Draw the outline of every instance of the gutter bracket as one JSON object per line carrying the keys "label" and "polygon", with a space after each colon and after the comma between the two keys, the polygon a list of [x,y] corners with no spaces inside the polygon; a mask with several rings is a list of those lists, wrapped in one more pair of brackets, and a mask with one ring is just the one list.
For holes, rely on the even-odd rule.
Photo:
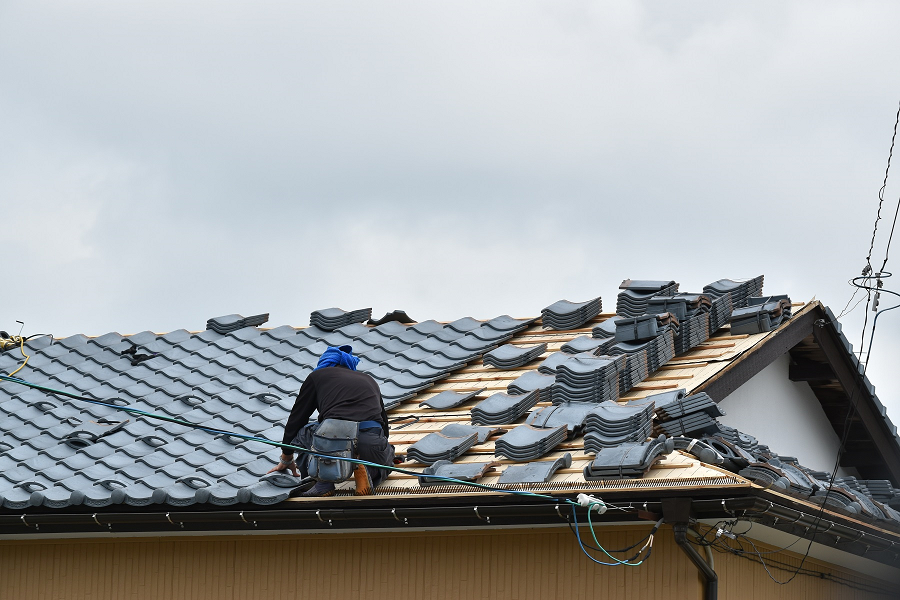
{"label": "gutter bracket", "polygon": [[255,527],[258,527],[258,523],[255,520],[251,522],[246,520],[245,516],[244,515],[244,511],[239,512],[239,516],[243,522],[244,522],[249,525],[251,524]]}

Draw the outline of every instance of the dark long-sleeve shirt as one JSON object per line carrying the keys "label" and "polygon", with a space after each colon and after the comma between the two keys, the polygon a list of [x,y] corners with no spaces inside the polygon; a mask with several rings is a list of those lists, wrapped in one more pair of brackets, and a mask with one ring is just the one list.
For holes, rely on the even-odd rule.
{"label": "dark long-sleeve shirt", "polygon": [[[285,427],[283,443],[289,445],[302,428],[307,424],[312,413],[318,409],[320,421],[331,418],[353,421],[378,421],[382,426],[385,436],[388,436],[387,417],[378,385],[371,375],[336,366],[323,368],[312,372],[306,379],[302,385]],[[293,454],[289,449],[283,449],[284,454]]]}

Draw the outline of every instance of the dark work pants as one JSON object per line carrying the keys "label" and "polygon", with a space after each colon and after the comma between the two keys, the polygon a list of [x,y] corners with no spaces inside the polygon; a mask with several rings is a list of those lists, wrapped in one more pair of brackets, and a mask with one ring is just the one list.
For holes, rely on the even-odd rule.
{"label": "dark work pants", "polygon": [[[359,459],[366,461],[393,467],[394,453],[394,447],[388,443],[388,439],[380,428],[378,429],[366,429],[359,432],[358,439]],[[303,427],[291,443],[307,449],[311,448],[314,433],[319,425],[317,421]],[[386,479],[390,471],[385,469],[366,466],[373,485],[377,486]],[[301,455],[297,457],[297,464],[303,478],[308,475],[308,457]]]}

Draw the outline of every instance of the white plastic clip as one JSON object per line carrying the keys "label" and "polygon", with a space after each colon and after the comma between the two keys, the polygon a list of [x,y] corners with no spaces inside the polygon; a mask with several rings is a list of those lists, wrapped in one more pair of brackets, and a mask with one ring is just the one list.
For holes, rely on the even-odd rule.
{"label": "white plastic clip", "polygon": [[593,496],[581,493],[576,498],[577,503],[581,506],[597,512],[599,514],[604,514],[607,510],[607,505],[601,500]]}
{"label": "white plastic clip", "polygon": [[244,515],[244,511],[240,511],[239,515],[242,521],[249,525],[251,524],[255,527],[259,526],[258,525],[256,521],[252,521],[252,522],[247,521]]}

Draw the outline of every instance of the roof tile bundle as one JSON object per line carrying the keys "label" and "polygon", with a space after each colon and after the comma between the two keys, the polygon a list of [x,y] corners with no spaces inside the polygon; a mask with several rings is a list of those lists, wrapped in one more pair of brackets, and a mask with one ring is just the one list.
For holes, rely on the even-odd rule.
{"label": "roof tile bundle", "polygon": [[583,335],[575,338],[566,343],[561,346],[560,350],[565,353],[570,354],[578,354],[584,352],[590,352],[596,355],[604,354],[607,348],[613,343],[613,339],[600,339]]}
{"label": "roof tile bundle", "polygon": [[454,463],[447,461],[438,461],[422,470],[422,476],[418,477],[420,486],[425,487],[437,485],[452,485],[452,482],[441,479],[446,477],[462,481],[474,482],[481,478],[494,469],[494,462],[474,462]]}
{"label": "roof tile bundle", "polygon": [[246,327],[257,327],[267,322],[269,317],[268,313],[247,317],[238,314],[234,314],[210,319],[207,322],[207,329],[223,335],[229,334]]}
{"label": "roof tile bundle", "polygon": [[567,300],[560,300],[541,310],[542,324],[545,329],[564,330],[570,330],[575,329],[597,316],[601,310],[601,297],[579,303],[571,302]]}
{"label": "roof tile bundle", "polygon": [[656,413],[659,418],[663,422],[681,418],[698,412],[702,412],[713,418],[726,415],[710,396],[704,392],[700,392],[668,403],[663,406],[657,407]]}
{"label": "roof tile bundle", "polygon": [[538,458],[551,451],[567,437],[567,429],[565,425],[554,427],[542,428],[529,425],[520,425],[496,440],[495,445],[495,455],[504,457],[521,462],[533,460]]}
{"label": "roof tile bundle", "polygon": [[672,330],[666,330],[649,342],[623,342],[615,344],[609,347],[608,352],[610,356],[627,356],[627,367],[620,375],[620,393],[625,393],[658,369],[675,355],[674,338]]}
{"label": "roof tile bundle", "polygon": [[791,302],[787,296],[753,297],[748,299],[749,305],[743,308],[735,309],[732,313],[730,320],[731,324],[731,333],[735,335],[742,334],[749,334],[764,333],[776,328],[784,321],[791,318]]}
{"label": "roof tile bundle", "polygon": [[558,366],[574,356],[581,357],[592,358],[596,356],[593,352],[589,351],[575,354],[570,354],[560,351],[551,354],[540,363],[537,370],[540,373],[546,375],[555,375]]}
{"label": "roof tile bundle", "polygon": [[646,313],[649,300],[656,295],[668,296],[677,292],[678,284],[673,281],[630,280],[622,281],[619,287],[623,291],[619,293],[617,299],[616,314],[625,317],[637,317]]}
{"label": "roof tile bundle", "polygon": [[546,351],[547,346],[546,342],[529,347],[518,346],[511,344],[506,344],[488,352],[483,357],[484,364],[492,367],[509,370],[521,367],[533,361]]}
{"label": "roof tile bundle", "polygon": [[615,337],[616,329],[616,324],[619,320],[628,317],[614,316],[605,320],[592,328],[592,337],[600,339],[609,339]]}
{"label": "roof tile bundle", "polygon": [[458,437],[451,437],[443,432],[427,434],[408,448],[406,456],[408,460],[412,460],[422,463],[431,464],[441,460],[453,461],[477,442],[479,437],[477,432],[466,433],[457,432],[463,434]]}
{"label": "roof tile bundle", "polygon": [[449,390],[443,391],[432,397],[421,402],[420,405],[435,409],[439,409],[444,410],[457,407],[473,398],[484,391],[485,387],[481,389],[465,393],[460,393]]}
{"label": "roof tile bundle", "polygon": [[638,317],[632,317],[622,318],[616,321],[615,342],[634,342],[651,340],[667,329],[678,331],[679,321],[672,313],[664,313],[643,315]]}
{"label": "roof tile bundle", "polygon": [[674,340],[675,351],[677,355],[685,353],[708,339],[710,335],[709,320],[709,316],[706,312],[698,311],[697,313],[681,321],[679,329]]}
{"label": "roof tile bundle", "polygon": [[729,295],[734,309],[741,308],[747,306],[747,299],[752,296],[761,296],[764,282],[764,276],[757,277],[743,281],[736,281],[728,279],[723,279],[704,286],[703,293],[713,298],[717,298],[724,295]]}
{"label": "roof tile bundle", "polygon": [[730,295],[724,295],[713,299],[709,313],[709,330],[711,336],[722,327],[729,322],[733,311],[732,301]]}
{"label": "roof tile bundle", "polygon": [[499,427],[474,426],[461,423],[451,423],[442,428],[440,433],[448,437],[461,437],[475,433],[477,436],[476,444],[484,443],[487,439],[495,435],[504,433],[508,430]]}
{"label": "roof tile bundle", "polygon": [[371,318],[372,309],[370,308],[347,311],[337,308],[329,308],[313,311],[310,316],[310,325],[326,331],[332,331],[351,324],[364,322]]}
{"label": "roof tile bundle", "polygon": [[619,395],[619,373],[626,368],[626,357],[592,357],[579,356],[571,357],[556,367],[555,383],[551,388],[551,399],[554,404],[566,402],[591,402],[595,403],[617,399]]}
{"label": "roof tile bundle", "polygon": [[612,448],[605,448],[598,451],[593,461],[584,468],[583,476],[587,480],[594,480],[629,477],[634,478],[642,477],[665,454],[671,453],[674,448],[674,442],[662,435],[657,438],[643,443],[624,443]]}
{"label": "roof tile bundle", "polygon": [[647,438],[652,430],[652,419],[654,407],[652,403],[641,406],[635,406],[619,405],[613,402],[605,402],[593,408],[587,415],[585,419],[585,452],[597,452],[602,449],[616,446],[623,443],[632,442],[640,442]]}
{"label": "roof tile bundle", "polygon": [[658,295],[651,298],[648,302],[647,313],[652,314],[663,313],[668,312],[673,314],[677,320],[682,320],[699,311],[705,312],[709,312],[711,305],[711,299],[708,295],[702,294],[678,293],[673,295],[667,296]]}
{"label": "roof tile bundle", "polygon": [[500,477],[498,483],[503,484],[540,483],[548,482],[559,469],[571,467],[572,461],[572,457],[570,453],[565,453],[563,456],[551,461],[532,462],[519,465],[511,465],[505,468]]}
{"label": "roof tile bundle", "polygon": [[536,404],[539,398],[539,392],[536,390],[525,394],[517,395],[510,395],[503,393],[496,393],[479,403],[471,409],[472,423],[478,425],[502,425],[514,422]]}
{"label": "roof tile bundle", "polygon": [[539,394],[538,401],[545,402],[550,401],[552,396],[552,390],[556,380],[555,376],[549,376],[536,371],[528,371],[507,385],[508,394],[520,395],[535,392]]}
{"label": "roof tile bundle", "polygon": [[567,427],[568,435],[570,439],[580,434],[584,427],[585,421],[592,410],[601,405],[597,403],[577,402],[568,402],[539,408],[532,411],[526,419],[525,423],[537,427],[557,427],[563,425]]}

